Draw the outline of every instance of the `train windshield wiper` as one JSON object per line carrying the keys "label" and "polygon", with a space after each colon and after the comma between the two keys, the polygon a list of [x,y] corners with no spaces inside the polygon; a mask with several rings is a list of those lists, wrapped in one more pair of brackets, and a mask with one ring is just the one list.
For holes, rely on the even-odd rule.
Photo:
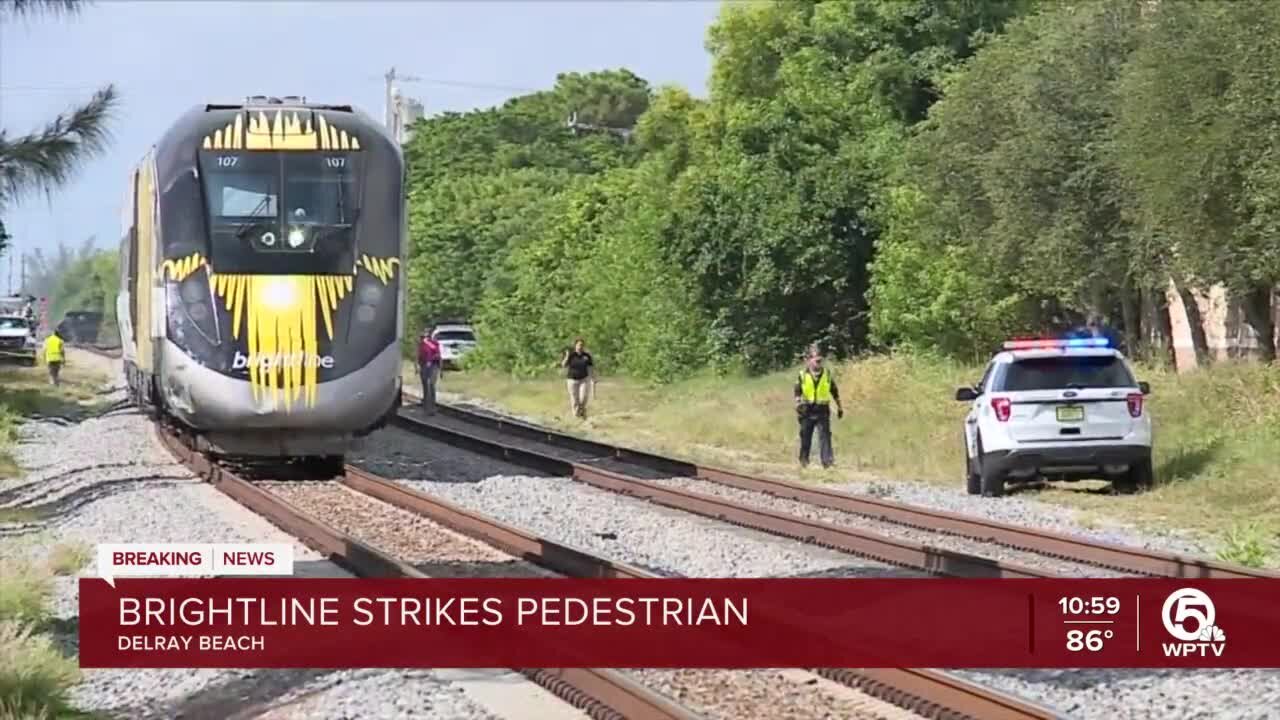
{"label": "train windshield wiper", "polygon": [[237,228],[235,235],[237,239],[241,239],[253,228],[262,223],[262,219],[258,217],[259,212],[266,209],[271,199],[271,195],[264,195],[263,198],[250,214],[253,219],[241,223]]}

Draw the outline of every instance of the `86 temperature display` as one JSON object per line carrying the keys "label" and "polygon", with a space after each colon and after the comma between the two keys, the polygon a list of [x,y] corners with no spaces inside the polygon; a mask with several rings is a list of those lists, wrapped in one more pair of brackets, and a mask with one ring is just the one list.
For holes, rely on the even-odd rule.
{"label": "86 temperature display", "polygon": [[1114,631],[1107,626],[1114,623],[1114,618],[1121,610],[1121,603],[1118,597],[1096,597],[1061,597],[1058,602],[1063,615],[1073,619],[1063,620],[1066,627],[1066,649],[1072,652],[1096,652],[1102,649],[1105,641],[1114,637]]}

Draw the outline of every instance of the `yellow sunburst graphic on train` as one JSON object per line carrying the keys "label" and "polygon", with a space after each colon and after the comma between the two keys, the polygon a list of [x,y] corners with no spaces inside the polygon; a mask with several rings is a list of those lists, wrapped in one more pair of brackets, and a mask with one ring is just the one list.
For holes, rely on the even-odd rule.
{"label": "yellow sunburst graphic on train", "polygon": [[[355,275],[213,275],[214,288],[232,315],[232,336],[238,340],[243,329],[247,340],[249,377],[255,400],[269,396],[288,413],[299,399],[308,407],[314,407],[317,397],[319,368],[326,360],[318,353],[320,324],[330,342],[334,337],[334,318],[340,303],[353,289]],[[358,264],[388,285],[400,259],[363,256]]]}
{"label": "yellow sunburst graphic on train", "polygon": [[[317,397],[319,368],[332,361],[319,355],[319,335],[321,322],[328,341],[334,338],[334,317],[341,301],[352,292],[356,273],[362,267],[386,286],[393,279],[400,264],[399,257],[382,258],[361,254],[350,275],[270,275],[220,274],[208,269],[211,285],[231,316],[232,337],[237,340],[244,334],[248,348],[247,368],[254,401],[270,397],[275,405],[289,412],[299,400],[309,407],[314,407]],[[185,258],[165,261],[164,266],[174,280],[180,282],[200,267],[210,267],[198,253]]]}
{"label": "yellow sunburst graphic on train", "polygon": [[205,265],[204,259],[200,253],[194,253],[186,257],[177,259],[166,259],[162,264],[161,271],[167,277],[180,283],[197,270]]}
{"label": "yellow sunburst graphic on train", "polygon": [[[286,112],[278,109],[272,116],[263,111],[236,114],[235,119],[224,127],[215,130],[203,139],[202,148],[208,150],[342,150],[357,151],[362,149],[357,137],[333,125],[322,115],[314,115],[315,123],[313,127],[311,113]],[[248,118],[247,128],[245,120],[247,114]]]}

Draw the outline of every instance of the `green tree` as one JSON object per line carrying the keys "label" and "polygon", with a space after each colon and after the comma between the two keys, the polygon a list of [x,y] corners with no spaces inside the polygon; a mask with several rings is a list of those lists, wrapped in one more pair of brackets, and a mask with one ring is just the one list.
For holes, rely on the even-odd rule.
{"label": "green tree", "polygon": [[548,198],[561,191],[569,181],[569,173],[553,169],[528,168],[492,174],[467,174],[440,180],[428,186],[415,188],[410,197],[411,244],[408,274],[411,291],[408,301],[408,316],[415,326],[452,316],[466,316],[473,312],[488,288],[501,293],[506,286],[501,275],[505,259],[514,247],[537,232],[549,208]]}
{"label": "green tree", "polygon": [[565,123],[574,110],[582,120],[623,127],[632,124],[649,106],[649,85],[625,69],[582,74],[560,74],[553,89],[512,99],[499,108],[433,118],[419,123],[406,152],[410,190],[409,318],[413,323],[427,323],[449,316],[468,316],[475,313],[486,294],[504,294],[513,287],[508,258],[525,243],[538,236],[558,194],[568,188],[575,176],[594,175],[633,163],[639,152],[612,134],[575,135]]}
{"label": "green tree", "polygon": [[[35,191],[51,192],[68,181],[85,162],[102,153],[109,141],[108,125],[118,99],[114,85],[109,85],[98,91],[87,103],[54,118],[40,130],[25,135],[11,136],[7,130],[0,128],[0,210],[21,198],[24,194]],[[80,0],[7,0],[0,8],[0,24],[10,18],[29,18],[42,15],[57,16],[78,13],[86,3]]]}
{"label": "green tree", "polygon": [[103,314],[103,323],[100,330],[102,336],[109,337],[115,326],[115,301],[119,291],[118,253],[107,250],[98,250],[82,255],[71,263],[58,277],[48,295],[49,299],[48,314],[51,325],[55,325],[63,319],[68,311],[98,312]]}
{"label": "green tree", "polygon": [[510,285],[486,295],[476,322],[484,341],[477,360],[520,371],[535,372],[553,365],[573,337],[585,336],[603,366],[654,380],[675,379],[682,370],[703,365],[708,360],[707,327],[683,273],[665,258],[661,249],[668,214],[662,203],[668,192],[663,160],[658,157],[635,168],[619,168],[601,177],[583,178],[555,199],[537,236],[513,250],[505,273]]}
{"label": "green tree", "polygon": [[1060,6],[1015,22],[945,84],[945,98],[934,106],[911,142],[903,170],[894,227],[884,236],[875,268],[873,323],[878,339],[920,345],[939,340],[943,350],[978,354],[1007,332],[1049,331],[1092,311],[1131,321],[1124,329],[1136,333],[1135,297],[1168,277],[1152,270],[1156,254],[1135,253],[1134,232],[1128,218],[1124,176],[1114,161],[1113,114],[1124,98],[1116,84],[1135,45],[1139,10],[1136,1]]}
{"label": "green tree", "polygon": [[1118,152],[1134,189],[1135,215],[1146,235],[1160,241],[1170,268],[1180,283],[1202,288],[1222,282],[1243,305],[1245,318],[1257,333],[1265,360],[1276,358],[1270,292],[1280,281],[1280,206],[1275,199],[1280,188],[1280,172],[1276,165],[1278,117],[1273,106],[1280,93],[1280,85],[1266,69],[1280,60],[1274,39],[1280,31],[1280,9],[1268,2],[1234,3],[1162,3],[1150,13],[1141,44],[1122,83],[1127,100],[1118,115]]}
{"label": "green tree", "polygon": [[71,269],[96,253],[96,237],[90,236],[83,241],[79,247],[73,248],[61,242],[57,245],[56,252],[51,256],[46,254],[44,248],[36,247],[27,258],[26,279],[23,291],[38,297],[49,297],[62,279],[69,276]]}
{"label": "green tree", "polygon": [[701,303],[713,320],[717,355],[759,370],[788,361],[801,346],[816,340],[844,353],[867,345],[869,263],[884,220],[887,184],[899,162],[909,127],[925,116],[941,78],[973,53],[975,39],[999,30],[1006,20],[1034,6],[1019,2],[909,2],[862,0],[855,2],[776,2],[726,5],[709,34],[708,45],[714,55],[709,108],[695,116],[696,160],[676,184],[676,215],[668,248],[676,263],[694,273]]}

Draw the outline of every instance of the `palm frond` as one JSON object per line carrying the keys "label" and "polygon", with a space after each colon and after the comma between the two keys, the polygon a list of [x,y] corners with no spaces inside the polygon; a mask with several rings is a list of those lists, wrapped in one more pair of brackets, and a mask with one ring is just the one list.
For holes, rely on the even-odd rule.
{"label": "palm frond", "polygon": [[43,191],[47,194],[67,182],[82,164],[104,152],[111,138],[108,125],[119,98],[114,85],[109,85],[93,95],[89,102],[67,114],[60,114],[40,132],[10,139],[5,131],[0,128],[0,207],[30,191]]}
{"label": "palm frond", "polygon": [[55,17],[78,14],[85,5],[90,3],[86,0],[0,0],[0,21],[6,16],[29,18],[40,16],[50,16]]}

